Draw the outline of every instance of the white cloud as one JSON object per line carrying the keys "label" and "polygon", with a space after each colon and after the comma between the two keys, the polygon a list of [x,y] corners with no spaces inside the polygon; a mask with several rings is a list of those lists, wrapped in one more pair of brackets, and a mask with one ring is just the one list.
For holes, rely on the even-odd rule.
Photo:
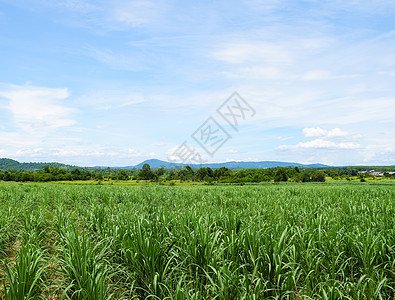
{"label": "white cloud", "polygon": [[70,126],[76,123],[70,116],[73,111],[74,110],[63,105],[62,105],[61,101],[69,97],[69,93],[67,89],[63,88],[57,88],[38,87],[27,85],[23,86],[11,85],[6,85],[2,84],[0,87],[0,96],[8,100],[8,104],[4,107],[11,112],[15,126],[25,132],[40,131],[47,131],[62,127]]}
{"label": "white cloud", "polygon": [[300,142],[296,145],[282,145],[277,148],[277,149],[281,150],[294,149],[314,149],[318,148],[335,149],[357,149],[361,147],[361,145],[353,142],[335,142],[319,138],[314,140],[306,142]]}
{"label": "white cloud", "polygon": [[17,156],[28,156],[33,157],[37,155],[41,155],[41,153],[46,152],[45,149],[41,148],[25,148],[27,149],[22,149],[17,151],[15,154]]}
{"label": "white cloud", "polygon": [[69,144],[73,140],[64,135],[67,129],[71,129],[76,122],[73,118],[73,114],[75,110],[65,106],[62,102],[69,97],[69,93],[68,89],[62,88],[51,88],[26,85],[22,86],[0,83],[0,98],[4,104],[0,108],[0,113],[4,113],[9,116],[7,123],[0,133],[0,144],[5,145],[6,152],[2,155],[9,157],[18,158],[35,158],[46,157],[48,158],[56,156],[53,147],[57,147],[61,150]]}
{"label": "white cloud", "polygon": [[368,145],[364,150],[362,154],[363,156],[363,162],[368,164],[372,164],[372,162],[376,162],[375,165],[380,165],[376,163],[379,162],[384,165],[394,165],[395,159],[395,155],[394,144],[388,143],[389,144],[381,145]]}
{"label": "white cloud", "polygon": [[306,137],[318,137],[325,136],[327,133],[327,131],[319,127],[315,128],[304,128],[303,131],[303,135]]}
{"label": "white cloud", "polygon": [[325,130],[319,127],[315,127],[317,128],[304,128],[303,131],[303,135],[306,137],[326,137],[330,138],[341,137],[345,137],[349,135],[348,133],[344,131],[339,128],[335,128],[331,130]]}
{"label": "white cloud", "polygon": [[361,144],[357,143],[356,140],[360,139],[362,135],[351,135],[344,131],[339,128],[335,128],[330,130],[326,130],[319,127],[314,128],[304,128],[302,132],[303,132],[304,137],[315,137],[316,139],[310,141],[304,142],[300,142],[295,145],[282,145],[276,148],[279,150],[316,149],[341,149],[346,150],[357,149],[361,148]]}
{"label": "white cloud", "polygon": [[327,137],[329,138],[334,137],[345,137],[349,135],[348,133],[344,131],[339,128],[335,128],[331,130],[330,129],[327,133]]}
{"label": "white cloud", "polygon": [[[144,159],[156,157],[157,155],[153,152],[142,152],[132,149],[108,148],[98,145],[67,145],[63,148],[57,147],[26,147],[13,151],[0,150],[0,155],[6,157],[12,158],[21,161],[45,161],[43,162],[55,161],[82,166],[87,166],[106,165],[108,164],[121,166],[132,165],[139,162]],[[131,160],[135,161],[132,164]],[[96,148],[93,151],[92,148]]]}
{"label": "white cloud", "polygon": [[126,154],[126,157],[135,158],[152,158],[156,157],[156,154],[153,152],[147,153],[143,153],[137,150],[130,148],[129,148]]}
{"label": "white cloud", "polygon": [[191,146],[187,143],[185,146],[184,144],[170,148],[166,151],[166,155],[165,160],[172,162],[192,164],[197,164],[201,163],[208,162],[208,156],[199,148],[197,149]]}

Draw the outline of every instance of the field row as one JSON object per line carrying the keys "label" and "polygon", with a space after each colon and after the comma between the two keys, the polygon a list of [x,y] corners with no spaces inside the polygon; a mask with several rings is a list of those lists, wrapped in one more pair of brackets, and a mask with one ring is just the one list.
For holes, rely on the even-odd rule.
{"label": "field row", "polygon": [[76,299],[282,299],[388,299],[395,296],[395,185],[311,184],[299,185],[295,184],[250,186],[207,186],[203,187],[135,186],[75,186],[38,184],[0,186],[0,297],[7,299],[63,298]]}

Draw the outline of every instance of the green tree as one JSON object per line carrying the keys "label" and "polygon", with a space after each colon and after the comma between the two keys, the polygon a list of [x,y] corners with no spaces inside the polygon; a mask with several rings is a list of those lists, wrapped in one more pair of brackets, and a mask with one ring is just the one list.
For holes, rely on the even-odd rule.
{"label": "green tree", "polygon": [[3,178],[4,181],[12,181],[13,179],[13,178],[12,174],[7,171],[5,171]]}
{"label": "green tree", "polygon": [[190,180],[194,180],[194,175],[195,175],[193,170],[191,166],[187,165],[185,168],[185,174],[186,178]]}
{"label": "green tree", "polygon": [[50,173],[50,166],[46,165],[45,165],[43,169],[45,173]]}
{"label": "green tree", "polygon": [[225,167],[222,167],[215,170],[214,169],[213,175],[214,179],[219,180],[230,177],[230,171],[229,169]]}
{"label": "green tree", "polygon": [[279,167],[275,173],[274,178],[275,183],[276,182],[283,182],[288,181],[287,169],[284,167]]}
{"label": "green tree", "polygon": [[157,180],[158,178],[158,176],[153,172],[152,172],[149,164],[144,164],[141,171],[138,174],[138,178],[144,180]]}
{"label": "green tree", "polygon": [[164,167],[161,167],[157,169],[156,172],[157,175],[160,176],[164,175],[166,171]]}
{"label": "green tree", "polygon": [[203,180],[208,181],[213,178],[213,170],[211,168],[207,167],[202,167],[204,168],[199,168],[196,173],[196,179],[201,181]]}
{"label": "green tree", "polygon": [[312,181],[317,182],[325,182],[325,173],[322,171],[317,171],[313,173],[312,177]]}
{"label": "green tree", "polygon": [[103,180],[103,175],[100,173],[95,175],[95,179],[99,180]]}
{"label": "green tree", "polygon": [[310,176],[307,172],[303,172],[302,176],[301,177],[301,181],[304,182],[309,182],[310,180]]}
{"label": "green tree", "polygon": [[116,177],[117,177],[118,180],[128,180],[129,178],[129,177],[125,170],[119,170],[119,171]]}
{"label": "green tree", "polygon": [[75,180],[79,180],[81,177],[81,171],[77,168],[76,168],[71,171],[72,179]]}

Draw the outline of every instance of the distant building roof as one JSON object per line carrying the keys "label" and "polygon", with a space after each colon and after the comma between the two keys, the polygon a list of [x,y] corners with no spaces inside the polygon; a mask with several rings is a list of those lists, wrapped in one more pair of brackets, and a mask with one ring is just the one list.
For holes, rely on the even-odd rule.
{"label": "distant building roof", "polygon": [[371,172],[370,175],[373,176],[382,176],[385,174],[382,172]]}

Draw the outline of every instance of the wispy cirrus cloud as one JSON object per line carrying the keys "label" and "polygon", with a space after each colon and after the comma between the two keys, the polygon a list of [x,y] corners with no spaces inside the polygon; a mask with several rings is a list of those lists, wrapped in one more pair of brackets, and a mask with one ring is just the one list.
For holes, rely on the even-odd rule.
{"label": "wispy cirrus cloud", "polygon": [[68,18],[62,17],[59,21],[72,26],[79,26],[93,31],[97,33],[112,31],[122,31],[137,27],[149,26],[163,18],[167,5],[165,1],[139,0],[121,0],[107,1],[101,0],[97,1],[85,0],[75,1],[77,0],[57,0],[45,5],[62,11],[62,15],[66,14]]}
{"label": "wispy cirrus cloud", "polygon": [[115,1],[111,11],[110,18],[119,23],[128,26],[133,26],[131,27],[140,26],[149,23],[155,20],[158,16],[159,11],[158,7],[158,3],[152,1],[144,0],[136,0],[134,1]]}
{"label": "wispy cirrus cloud", "polygon": [[361,77],[361,74],[347,74],[335,75],[330,72],[331,71],[325,70],[310,70],[312,71],[308,71],[300,77],[300,79],[308,81],[324,80],[343,79]]}
{"label": "wispy cirrus cloud", "polygon": [[129,106],[138,105],[147,102],[147,98],[140,93],[138,93],[132,89],[128,90],[124,89],[120,90],[112,89],[104,89],[104,88],[98,92],[96,91],[89,91],[84,95],[78,98],[79,101],[92,108],[95,110],[105,110],[125,108]]}
{"label": "wispy cirrus cloud", "polygon": [[232,42],[219,46],[220,47],[212,52],[212,57],[218,60],[233,64],[240,64],[248,62],[254,62],[258,61],[262,63],[285,63],[290,61],[292,56],[291,52],[285,50],[283,46],[279,44],[260,41],[239,41],[237,42]]}
{"label": "wispy cirrus cloud", "polygon": [[139,51],[133,50],[129,50],[127,54],[122,52],[116,53],[110,49],[89,49],[88,54],[90,56],[113,69],[117,70],[140,71],[146,70],[150,67],[152,62],[148,63],[149,62],[148,58]]}

